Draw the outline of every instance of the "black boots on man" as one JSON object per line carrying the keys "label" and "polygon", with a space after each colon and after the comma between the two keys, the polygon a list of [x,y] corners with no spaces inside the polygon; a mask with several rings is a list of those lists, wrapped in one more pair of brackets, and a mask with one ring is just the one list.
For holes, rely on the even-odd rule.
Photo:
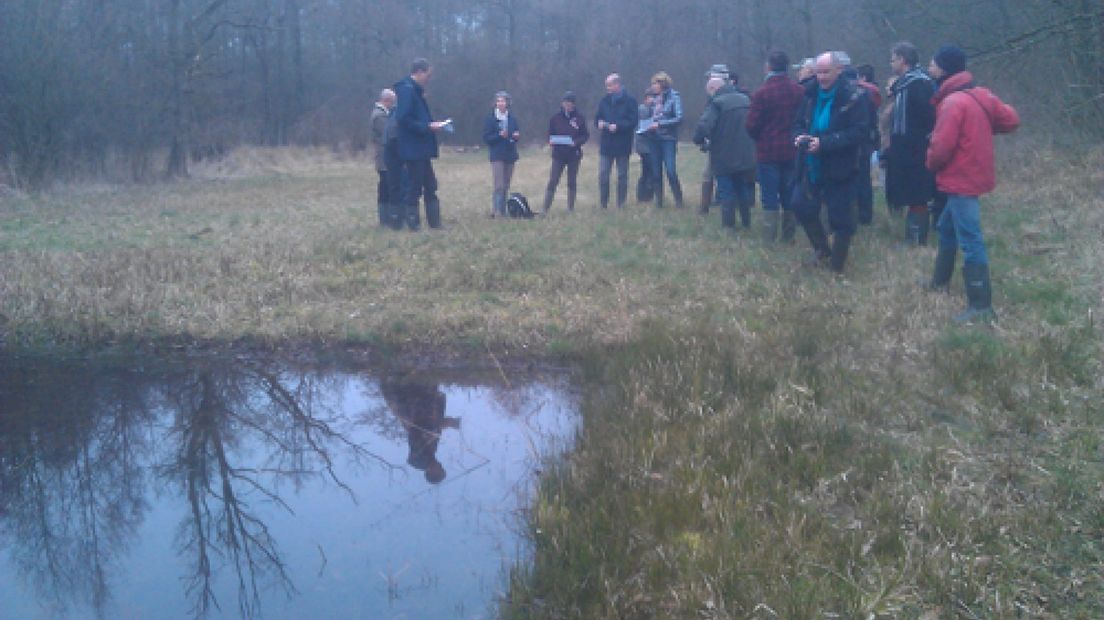
{"label": "black boots on man", "polygon": [[969,324],[981,322],[986,323],[995,322],[997,318],[991,304],[991,286],[988,264],[964,264],[962,270],[968,306],[966,310],[954,317],[954,322],[962,324]]}

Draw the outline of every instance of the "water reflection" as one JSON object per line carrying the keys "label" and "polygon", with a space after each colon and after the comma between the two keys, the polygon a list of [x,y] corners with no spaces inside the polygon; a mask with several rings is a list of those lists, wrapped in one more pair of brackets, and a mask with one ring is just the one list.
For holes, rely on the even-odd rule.
{"label": "water reflection", "polygon": [[0,534],[8,557],[0,557],[0,599],[12,617],[183,617],[306,617],[485,617],[503,564],[517,556],[509,522],[543,453],[565,446],[573,431],[569,397],[543,379],[486,385],[437,372],[391,372],[378,381],[355,365],[275,362],[249,356],[232,359],[82,364],[0,357]]}
{"label": "water reflection", "polygon": [[388,406],[404,428],[409,446],[408,464],[424,473],[425,480],[432,484],[439,484],[446,476],[446,471],[436,455],[441,435],[445,428],[460,429],[460,418],[445,416],[446,396],[440,390],[437,384],[411,377],[392,377],[380,381],[380,391]]}

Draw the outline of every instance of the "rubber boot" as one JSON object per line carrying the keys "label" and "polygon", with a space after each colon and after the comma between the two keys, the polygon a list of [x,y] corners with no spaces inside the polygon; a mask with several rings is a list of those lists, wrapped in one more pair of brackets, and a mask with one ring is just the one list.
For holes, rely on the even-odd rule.
{"label": "rubber boot", "polygon": [[428,227],[432,229],[441,229],[440,202],[435,200],[427,202],[425,206],[426,214],[426,222]]}
{"label": "rubber boot", "polygon": [[751,213],[750,211],[751,205],[740,203],[738,207],[740,215],[742,227],[746,230],[751,227]]}
{"label": "rubber boot", "polygon": [[947,247],[940,245],[936,254],[931,281],[927,284],[927,288],[932,291],[943,292],[949,291],[950,281],[953,275],[956,257],[956,249]]}
{"label": "rubber boot", "polygon": [[850,247],[851,237],[846,235],[837,234],[834,235],[831,249],[830,264],[831,269],[837,273],[843,274]]}
{"label": "rubber boot", "polygon": [[762,238],[764,243],[773,244],[777,238],[779,229],[779,223],[781,218],[779,210],[764,210],[763,215]]}
{"label": "rubber boot", "polygon": [[420,227],[419,207],[417,201],[412,205],[408,203],[405,207],[405,218],[407,227],[412,231],[417,231]]}
{"label": "rubber boot", "polygon": [[736,202],[734,199],[723,200],[721,206],[721,215],[722,225],[724,228],[735,229],[736,225],[736,211],[737,207]]}
{"label": "rubber boot", "polygon": [[781,241],[784,243],[793,243],[794,241],[796,230],[796,218],[792,210],[785,210],[782,212],[781,235]]}
{"label": "rubber boot", "polygon": [[401,230],[403,226],[404,214],[404,206],[400,203],[390,203],[386,205],[387,212],[385,214],[387,226],[394,230]]}
{"label": "rubber boot", "polygon": [[713,201],[714,185],[713,181],[703,181],[701,185],[701,201],[699,211],[703,214],[708,214]]}
{"label": "rubber boot", "polygon": [[812,215],[800,218],[801,224],[812,247],[814,252],[810,264],[816,266],[822,265],[824,260],[831,256],[831,252],[828,246],[827,236],[818,214]]}
{"label": "rubber boot", "polygon": [[683,195],[680,182],[677,177],[670,182],[670,189],[675,201],[675,207],[680,209],[684,207]]}
{"label": "rubber boot", "polygon": [[604,209],[608,208],[608,204],[610,195],[610,187],[608,183],[604,184],[600,183],[600,206]]}
{"label": "rubber boot", "polygon": [[964,264],[962,270],[968,306],[966,310],[954,317],[954,321],[961,324],[984,323],[990,323],[995,322],[997,318],[991,304],[991,286],[988,264]]}
{"label": "rubber boot", "polygon": [[919,209],[910,208],[906,218],[907,234],[907,240],[910,245],[926,246],[927,242],[929,225],[929,217],[927,208]]}
{"label": "rubber boot", "polygon": [[542,208],[542,212],[545,213],[549,212],[551,206],[554,198],[555,191],[550,189],[546,189],[544,200]]}

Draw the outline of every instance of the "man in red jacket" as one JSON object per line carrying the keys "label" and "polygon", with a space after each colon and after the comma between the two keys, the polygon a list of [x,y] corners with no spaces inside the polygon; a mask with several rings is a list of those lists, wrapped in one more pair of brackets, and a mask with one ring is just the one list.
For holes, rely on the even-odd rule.
{"label": "man in red jacket", "polygon": [[768,243],[776,241],[780,222],[782,226],[782,241],[792,242],[796,227],[794,215],[790,207],[789,190],[795,171],[796,148],[790,134],[794,118],[804,98],[804,90],[788,76],[789,58],[783,51],[773,51],[768,57],[766,65],[768,72],[765,82],[751,97],[750,108],[745,121],[747,132],[756,142],[757,174],[764,217],[763,237]]}
{"label": "man in red jacket", "polygon": [[943,46],[933,58],[927,71],[940,85],[932,101],[936,109],[936,119],[926,158],[926,165],[935,175],[937,189],[947,194],[947,204],[938,221],[939,245],[930,286],[934,289],[947,289],[953,273],[957,248],[961,247],[964,256],[963,275],[968,303],[967,309],[955,317],[956,322],[994,321],[996,317],[991,304],[991,288],[987,254],[981,229],[979,197],[995,188],[993,134],[1014,132],[1020,122],[1017,112],[987,89],[975,85],[971,74],[966,71],[966,55],[959,47]]}

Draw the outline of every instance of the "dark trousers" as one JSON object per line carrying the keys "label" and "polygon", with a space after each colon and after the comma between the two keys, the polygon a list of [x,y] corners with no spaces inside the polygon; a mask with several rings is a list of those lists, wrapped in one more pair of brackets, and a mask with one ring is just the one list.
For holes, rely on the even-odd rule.
{"label": "dark trousers", "polygon": [[855,221],[852,215],[852,205],[855,199],[855,179],[851,178],[843,181],[825,180],[812,186],[812,200],[799,204],[792,205],[796,216],[803,222],[813,219],[819,220],[822,205],[827,211],[828,221],[831,232],[837,236],[849,238],[854,234],[856,227]]}
{"label": "dark trousers", "polygon": [[858,223],[868,225],[872,223],[873,215],[873,191],[871,175],[871,148],[867,146],[860,149],[856,187],[857,215]]}
{"label": "dark trousers", "polygon": [[641,172],[637,182],[636,193],[636,198],[637,202],[648,202],[654,199],[654,182],[652,176],[652,171],[653,165],[651,161],[651,155],[647,153],[640,153]]}
{"label": "dark trousers", "polygon": [[383,216],[384,224],[397,229],[402,227],[404,217],[403,210],[404,186],[403,182],[405,174],[403,163],[398,152],[398,140],[391,140],[385,145],[384,154],[384,161],[387,168],[387,173],[385,177],[381,175],[381,180],[386,182],[386,200],[380,203],[386,206]]}
{"label": "dark trousers", "polygon": [[568,205],[568,209],[573,209],[577,192],[577,177],[581,159],[562,160],[553,158],[548,183],[546,189],[546,194],[544,210],[547,211],[554,197],[555,193],[565,167],[567,171]]}
{"label": "dark trousers", "polygon": [[438,186],[431,160],[403,160],[403,167],[405,188],[403,201],[406,223],[412,229],[417,229],[420,223],[419,214],[419,198],[423,198],[425,203],[427,223],[434,228],[440,226],[439,215],[439,202],[436,194]]}
{"label": "dark trousers", "polygon": [[618,207],[623,207],[626,201],[628,192],[628,180],[629,154],[612,156],[600,155],[599,160],[599,178],[600,204],[604,209],[608,206],[610,191],[610,176],[612,167],[616,164],[617,172],[616,198]]}

